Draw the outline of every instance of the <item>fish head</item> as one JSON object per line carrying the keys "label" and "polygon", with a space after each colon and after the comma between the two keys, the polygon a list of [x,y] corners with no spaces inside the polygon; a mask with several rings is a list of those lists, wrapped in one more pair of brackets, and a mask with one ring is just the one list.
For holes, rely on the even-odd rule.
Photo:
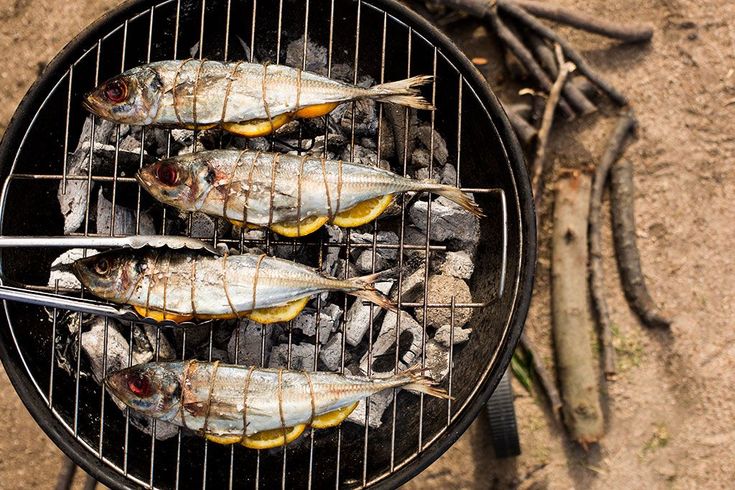
{"label": "fish head", "polygon": [[183,363],[148,363],[133,366],[113,373],[107,376],[104,381],[105,385],[113,395],[125,404],[137,412],[153,417],[171,421],[179,410],[182,394],[182,388],[181,384],[183,369]]}
{"label": "fish head", "polygon": [[96,296],[113,301],[118,301],[129,296],[130,290],[137,285],[139,276],[144,273],[148,266],[146,257],[137,252],[126,249],[108,251],[75,261],[72,266],[73,272],[80,282]]}
{"label": "fish head", "polygon": [[215,184],[216,176],[215,170],[201,154],[195,153],[158,161],[139,170],[137,174],[137,179],[143,188],[159,201],[173,206],[185,211],[198,211],[212,186]]}
{"label": "fish head", "polygon": [[106,81],[84,96],[83,105],[90,112],[104,119],[122,124],[139,125],[147,125],[154,122],[160,105],[160,101],[163,92],[161,79],[156,71],[149,67],[144,66],[134,68]]}

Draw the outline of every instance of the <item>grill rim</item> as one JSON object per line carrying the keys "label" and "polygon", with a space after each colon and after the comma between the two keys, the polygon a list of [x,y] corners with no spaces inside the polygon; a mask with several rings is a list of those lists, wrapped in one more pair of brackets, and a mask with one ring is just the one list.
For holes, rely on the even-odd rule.
{"label": "grill rim", "polygon": [[[449,449],[476,418],[495,389],[507,367],[521,335],[530,304],[535,274],[537,248],[536,219],[529,178],[526,171],[524,156],[504,110],[482,75],[461,50],[442,32],[418,14],[394,0],[369,0],[375,5],[394,15],[412,27],[418,27],[429,41],[447,55],[490,114],[503,144],[508,164],[513,174],[519,209],[521,244],[527,248],[520,256],[517,287],[506,334],[498,349],[497,369],[489,375],[474,401],[455,419],[452,430],[445,431],[432,445],[393,473],[375,483],[374,488],[395,488],[415,477]],[[17,124],[17,120],[29,120],[45,96],[67,69],[68,60],[88,49],[87,40],[104,37],[110,23],[120,23],[155,6],[158,0],[127,0],[94,21],[71,40],[52,60],[27,91],[10,120],[0,145],[0,161],[12,166],[8,158],[12,143],[22,140],[26,128]],[[0,344],[0,357],[13,387],[37,424],[57,446],[89,474],[102,483],[112,488],[138,488],[123,475],[109,470],[101,460],[89,457],[89,452],[83,443],[70,436],[63,424],[53,416],[36,392],[33,380],[24,373],[20,356],[14,345]],[[9,329],[10,321],[7,301],[3,300],[4,312],[2,323]]]}

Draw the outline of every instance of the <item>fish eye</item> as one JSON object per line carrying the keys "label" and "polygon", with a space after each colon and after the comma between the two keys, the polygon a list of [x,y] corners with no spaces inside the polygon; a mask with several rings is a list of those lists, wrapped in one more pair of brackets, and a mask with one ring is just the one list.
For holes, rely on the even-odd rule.
{"label": "fish eye", "polygon": [[127,85],[124,80],[118,78],[111,81],[106,84],[103,91],[104,96],[109,102],[117,104],[122,102],[127,99],[128,91]]}
{"label": "fish eye", "polygon": [[103,276],[108,274],[110,270],[110,264],[109,262],[106,258],[102,258],[95,263],[95,270],[98,274],[103,275]]}
{"label": "fish eye", "polygon": [[152,393],[152,388],[149,380],[145,376],[137,374],[129,375],[127,382],[128,388],[131,392],[137,396],[145,398],[150,396]]}
{"label": "fish eye", "polygon": [[169,186],[175,186],[178,182],[178,173],[174,165],[167,163],[158,166],[156,173],[156,178],[163,184]]}

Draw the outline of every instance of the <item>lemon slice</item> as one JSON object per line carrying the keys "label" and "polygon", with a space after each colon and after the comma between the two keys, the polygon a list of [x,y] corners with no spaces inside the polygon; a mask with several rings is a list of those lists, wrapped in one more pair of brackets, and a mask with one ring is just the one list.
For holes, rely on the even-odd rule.
{"label": "lemon slice", "polygon": [[241,443],[245,447],[253,449],[268,449],[283,446],[295,440],[305,431],[306,424],[300,424],[293,427],[282,429],[276,429],[264,431],[248,436],[243,437]]}
{"label": "lemon slice", "polygon": [[325,413],[314,418],[310,425],[314,428],[323,429],[338,426],[353,412],[358,405],[359,401],[348,406],[329,412]]}
{"label": "lemon slice", "polygon": [[293,115],[298,118],[303,118],[305,119],[319,117],[325,115],[329,113],[337,107],[340,103],[325,103],[323,104],[317,104],[304,107],[296,111]]}
{"label": "lemon slice", "polygon": [[252,320],[264,324],[284,322],[291,320],[298,316],[307,304],[309,297],[305,297],[300,299],[292,301],[282,306],[267,308],[255,309],[246,315]]}
{"label": "lemon slice", "polygon": [[390,204],[393,198],[392,194],[387,196],[378,197],[367,200],[337,214],[332,220],[332,224],[345,228],[356,227],[371,222],[383,213]]}
{"label": "lemon slice", "polygon": [[140,316],[144,318],[149,318],[159,322],[166,320],[172,321],[176,323],[179,323],[190,320],[194,317],[191,315],[182,315],[170,312],[165,312],[139,306],[132,306]]}
{"label": "lemon slice", "polygon": [[275,223],[270,226],[271,229],[280,235],[291,238],[305,236],[316,231],[324,225],[328,221],[327,217],[312,216],[304,219],[299,222],[293,222]]}
{"label": "lemon slice", "polygon": [[238,443],[242,440],[241,436],[219,436],[208,434],[204,437],[210,441],[218,444],[227,445]]}
{"label": "lemon slice", "polygon": [[270,120],[266,119],[260,119],[236,123],[222,123],[222,128],[231,133],[250,138],[265,136],[270,134],[274,131],[290,121],[292,117],[288,114],[282,114],[274,117]]}

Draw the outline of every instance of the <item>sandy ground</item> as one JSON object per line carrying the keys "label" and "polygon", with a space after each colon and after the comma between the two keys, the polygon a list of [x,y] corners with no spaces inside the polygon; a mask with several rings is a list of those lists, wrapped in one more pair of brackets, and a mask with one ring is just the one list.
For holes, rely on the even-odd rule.
{"label": "sandy ground", "polygon": [[[561,29],[605,76],[629,95],[641,124],[638,139],[626,153],[636,163],[636,215],[643,266],[651,292],[674,320],[671,333],[645,331],[629,310],[620,291],[608,227],[604,232],[605,274],[621,369],[616,381],[604,385],[607,434],[600,445],[587,453],[571,443],[551,419],[544,403],[515,384],[516,403],[523,453],[519,458],[503,461],[493,460],[486,421],[481,417],[442,458],[407,486],[411,488],[694,488],[728,488],[735,479],[732,455],[735,451],[735,334],[735,263],[731,248],[735,240],[735,36],[735,4],[729,0],[557,0],[609,18],[652,22],[656,37],[649,46],[622,46],[594,36]],[[0,0],[0,38],[2,94],[0,109],[0,134],[18,103],[43,66],[66,42],[118,0],[78,0],[70,3],[47,0]],[[4,437],[0,438],[0,488],[50,488],[54,483],[62,455],[34,423],[0,371],[0,423]],[[614,111],[604,105],[599,115],[560,125],[551,150],[557,168],[593,164],[600,158],[606,136],[612,129]],[[536,289],[528,326],[531,337],[544,349],[545,360],[551,366],[549,310],[548,212],[542,212],[541,251]],[[465,21],[459,40],[470,56],[487,55],[484,29]],[[490,69],[489,80],[501,93],[518,89]]]}

